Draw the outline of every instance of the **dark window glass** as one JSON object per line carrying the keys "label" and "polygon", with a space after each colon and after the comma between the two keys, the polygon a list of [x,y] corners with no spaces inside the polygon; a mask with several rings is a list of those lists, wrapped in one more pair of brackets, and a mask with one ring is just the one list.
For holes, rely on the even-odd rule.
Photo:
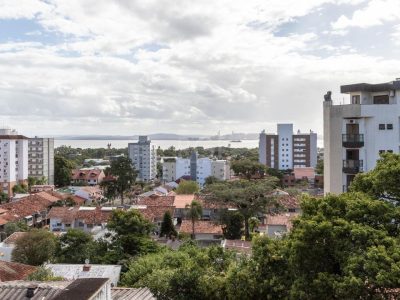
{"label": "dark window glass", "polygon": [[373,99],[373,104],[389,104],[389,96],[387,95],[377,95],[379,96],[374,96]]}
{"label": "dark window glass", "polygon": [[386,127],[386,129],[391,130],[393,129],[393,124],[387,124]]}
{"label": "dark window glass", "polygon": [[385,130],[385,124],[379,124],[379,130]]}

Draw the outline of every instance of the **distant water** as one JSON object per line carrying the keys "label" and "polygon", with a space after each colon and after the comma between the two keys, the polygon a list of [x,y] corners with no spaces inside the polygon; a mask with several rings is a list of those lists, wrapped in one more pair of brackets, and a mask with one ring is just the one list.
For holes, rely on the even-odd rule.
{"label": "distant water", "polygon": [[[156,147],[160,147],[162,149],[167,149],[173,145],[176,149],[185,149],[191,147],[200,147],[209,148],[220,147],[243,148],[258,148],[258,140],[242,140],[242,142],[231,142],[227,140],[216,140],[194,141],[168,140],[156,140],[152,141]],[[111,143],[111,148],[126,148],[130,142],[137,142],[134,140],[59,140],[55,139],[55,148],[63,145],[67,146],[71,146],[73,148],[106,148],[108,143]]]}

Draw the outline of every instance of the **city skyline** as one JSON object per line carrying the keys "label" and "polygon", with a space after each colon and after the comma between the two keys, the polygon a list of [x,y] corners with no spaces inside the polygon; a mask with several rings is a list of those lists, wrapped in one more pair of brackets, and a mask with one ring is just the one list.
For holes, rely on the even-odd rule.
{"label": "city skyline", "polygon": [[0,104],[0,123],[16,129],[28,136],[45,136],[75,134],[116,134],[126,135],[165,132],[184,134],[214,134],[219,130],[223,132],[273,132],[276,123],[293,123],[304,132],[311,129],[321,135],[323,126],[322,103],[326,90],[332,90],[334,103],[347,102],[348,96],[340,94],[338,87],[343,84],[362,82],[388,82],[399,76],[399,35],[400,3],[394,0],[264,1],[237,2],[227,1],[175,2],[161,4],[157,0],[143,3],[98,1],[7,1],[0,2]]}

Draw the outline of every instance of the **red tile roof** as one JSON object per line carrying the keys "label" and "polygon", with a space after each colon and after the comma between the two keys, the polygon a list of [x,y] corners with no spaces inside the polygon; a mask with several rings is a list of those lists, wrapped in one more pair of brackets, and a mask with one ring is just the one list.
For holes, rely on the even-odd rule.
{"label": "red tile roof", "polygon": [[283,213],[285,214],[267,215],[266,225],[282,225],[286,226],[287,230],[290,231],[292,227],[292,223],[293,219],[297,217],[300,214],[294,213]]}
{"label": "red tile roof", "polygon": [[18,263],[12,262],[0,261],[0,281],[5,282],[3,281],[23,280],[30,274],[34,272],[35,271],[37,267]]}
{"label": "red tile roof", "polygon": [[177,208],[184,208],[187,206],[185,205],[190,205],[193,200],[195,200],[195,195],[193,194],[186,195],[182,194],[177,194],[176,196],[175,194],[174,205]]}
{"label": "red tile roof", "polygon": [[81,206],[84,204],[85,204],[86,199],[78,196],[73,195],[75,196],[71,196],[71,198],[74,202],[76,205]]}
{"label": "red tile roof", "polygon": [[311,179],[315,177],[315,172],[314,168],[310,167],[306,167],[302,168],[294,168],[293,172],[294,174],[296,179],[301,179],[306,178]]}
{"label": "red tile roof", "polygon": [[75,219],[76,213],[78,209],[78,207],[52,207],[48,214],[48,218],[56,218],[61,220],[61,222],[66,223],[70,223],[74,221]]}
{"label": "red tile roof", "polygon": [[4,244],[15,244],[16,241],[20,238],[26,234],[26,232],[14,232],[3,241]]}
{"label": "red tile roof", "polygon": [[82,220],[86,224],[92,224],[94,225],[102,223],[106,223],[110,217],[112,212],[110,209],[106,211],[101,209],[101,207],[97,207],[93,209],[87,209],[84,207],[53,207],[48,214],[48,218],[59,218],[64,223],[69,223],[75,220]]}
{"label": "red tile roof", "polygon": [[173,196],[163,196],[153,195],[148,197],[142,198],[138,201],[138,205],[157,206],[173,206],[174,204],[175,197]]}
{"label": "red tile roof", "polygon": [[298,198],[297,197],[287,196],[280,196],[277,201],[280,205],[287,209],[296,209],[300,208],[300,202]]}
{"label": "red tile roof", "polygon": [[[195,233],[214,234],[222,234],[223,233],[221,225],[217,225],[214,223],[210,221],[196,221],[195,224]],[[189,220],[183,220],[180,228],[180,232],[187,233],[192,233],[192,222]]]}
{"label": "red tile roof", "polygon": [[172,206],[147,206],[147,208],[143,209],[138,209],[139,212],[147,219],[151,222],[161,221],[166,211],[169,211],[172,217],[174,214],[174,207]]}

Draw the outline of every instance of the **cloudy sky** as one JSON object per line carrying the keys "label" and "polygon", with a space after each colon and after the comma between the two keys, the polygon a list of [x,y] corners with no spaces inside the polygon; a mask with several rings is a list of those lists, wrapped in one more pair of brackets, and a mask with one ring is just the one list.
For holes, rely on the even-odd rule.
{"label": "cloudy sky", "polygon": [[237,132],[274,131],[276,122],[293,122],[296,129],[322,131],[322,99],[325,92],[332,89],[336,104],[347,98],[339,93],[339,85],[360,82],[386,82],[400,76],[400,0],[394,0],[193,0],[0,0],[0,125],[11,126],[28,135],[95,134],[141,134],[163,132],[207,134]]}

